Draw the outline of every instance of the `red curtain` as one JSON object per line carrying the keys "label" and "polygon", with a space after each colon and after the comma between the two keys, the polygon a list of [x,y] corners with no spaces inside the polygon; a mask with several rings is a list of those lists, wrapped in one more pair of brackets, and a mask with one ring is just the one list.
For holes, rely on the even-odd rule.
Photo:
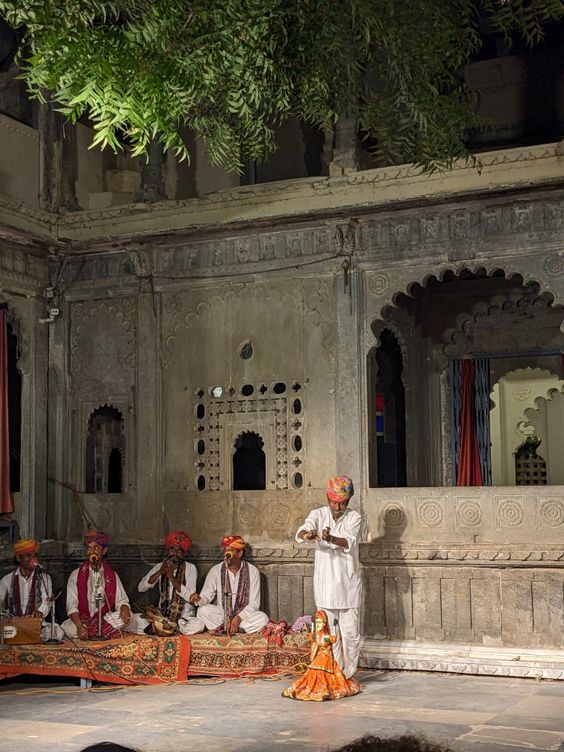
{"label": "red curtain", "polygon": [[483,483],[477,437],[475,426],[474,395],[475,367],[473,360],[463,360],[461,364],[461,383],[460,387],[461,401],[461,408],[460,421],[461,427],[456,486],[481,486]]}
{"label": "red curtain", "polygon": [[7,514],[13,512],[13,503],[10,491],[10,468],[8,394],[8,347],[7,314],[6,309],[0,309],[0,514]]}

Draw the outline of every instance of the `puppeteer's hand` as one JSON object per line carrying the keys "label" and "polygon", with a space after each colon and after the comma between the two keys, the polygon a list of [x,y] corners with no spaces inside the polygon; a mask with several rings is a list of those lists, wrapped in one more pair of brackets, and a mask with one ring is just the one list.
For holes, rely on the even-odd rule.
{"label": "puppeteer's hand", "polygon": [[318,536],[316,531],[314,530],[306,530],[301,533],[300,537],[304,540],[319,540],[319,536]]}
{"label": "puppeteer's hand", "polygon": [[328,528],[324,528],[322,532],[322,539],[325,541],[329,541],[330,537],[331,539],[330,528],[326,527]]}
{"label": "puppeteer's hand", "polygon": [[193,593],[189,598],[189,602],[194,605],[197,605],[201,600],[201,596],[197,593]]}

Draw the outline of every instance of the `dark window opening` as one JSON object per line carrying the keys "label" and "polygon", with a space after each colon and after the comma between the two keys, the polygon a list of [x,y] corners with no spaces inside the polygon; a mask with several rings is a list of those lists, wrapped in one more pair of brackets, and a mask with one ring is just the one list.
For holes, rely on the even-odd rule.
{"label": "dark window opening", "polygon": [[124,466],[125,440],[122,414],[114,407],[105,405],[96,409],[90,416],[85,445],[85,493],[122,493],[124,488]]}
{"label": "dark window opening", "polygon": [[387,328],[380,333],[380,346],[372,350],[369,356],[369,438],[370,456],[369,461],[370,487],[404,487],[407,481],[406,464],[405,393],[402,379],[403,363],[402,355],[396,336]]}
{"label": "dark window opening", "polygon": [[122,493],[122,463],[121,452],[115,446],[110,452],[108,463],[108,478],[107,489],[108,493]]}
{"label": "dark window opening", "polygon": [[248,432],[239,436],[235,443],[235,451],[233,457],[233,490],[266,490],[266,461],[265,454],[262,448],[264,443],[260,435],[254,432]]}

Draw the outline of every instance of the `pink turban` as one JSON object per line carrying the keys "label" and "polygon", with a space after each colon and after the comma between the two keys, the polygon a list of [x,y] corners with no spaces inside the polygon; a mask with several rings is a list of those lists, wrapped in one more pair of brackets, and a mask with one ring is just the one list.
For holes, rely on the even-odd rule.
{"label": "pink turban", "polygon": [[87,546],[92,543],[96,543],[102,547],[102,548],[106,548],[109,544],[110,540],[109,536],[105,533],[101,531],[95,530],[90,530],[85,533],[84,544]]}

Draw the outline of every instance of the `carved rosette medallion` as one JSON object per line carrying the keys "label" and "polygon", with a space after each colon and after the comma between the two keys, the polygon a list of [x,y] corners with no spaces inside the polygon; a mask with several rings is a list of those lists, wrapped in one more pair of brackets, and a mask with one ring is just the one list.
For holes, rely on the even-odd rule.
{"label": "carved rosette medallion", "polygon": [[556,498],[540,499],[539,510],[539,516],[542,527],[548,527],[552,528],[559,527],[564,525],[564,502],[560,499]]}
{"label": "carved rosette medallion", "polygon": [[561,256],[557,255],[553,255],[546,258],[544,262],[544,271],[551,276],[558,277],[564,275],[564,260]]}
{"label": "carved rosette medallion", "polygon": [[433,500],[429,500],[420,502],[418,506],[419,518],[422,524],[429,527],[436,527],[442,524],[444,515],[442,506],[440,502]]}
{"label": "carved rosette medallion", "polygon": [[469,499],[460,501],[457,507],[457,516],[458,524],[462,527],[474,527],[479,525],[482,520],[482,508],[478,500]]}
{"label": "carved rosette medallion", "polygon": [[390,285],[390,281],[388,275],[381,273],[369,275],[368,282],[368,288],[374,295],[378,296],[382,295],[389,289]]}
{"label": "carved rosette medallion", "polygon": [[497,515],[499,527],[517,527],[523,522],[524,514],[524,510],[521,502],[513,499],[501,499],[498,503]]}

